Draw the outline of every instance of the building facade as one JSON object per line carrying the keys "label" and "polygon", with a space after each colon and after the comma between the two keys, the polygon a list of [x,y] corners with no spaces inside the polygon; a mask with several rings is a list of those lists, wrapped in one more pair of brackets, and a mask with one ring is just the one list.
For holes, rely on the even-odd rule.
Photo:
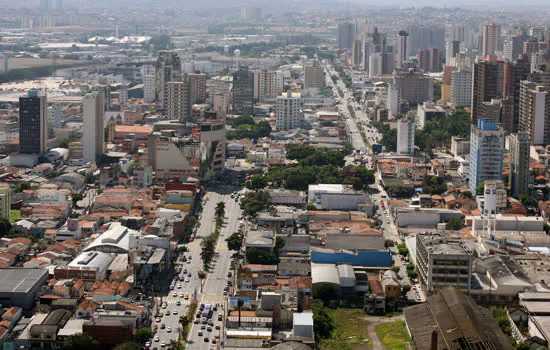
{"label": "building facade", "polygon": [[470,107],[472,100],[472,71],[467,69],[458,69],[460,70],[451,73],[451,102],[455,107],[458,106]]}
{"label": "building facade", "polygon": [[325,85],[324,68],[316,62],[314,65],[304,67],[304,89],[315,88],[320,89],[324,87]]}
{"label": "building facade", "polygon": [[47,100],[46,96],[39,96],[38,91],[30,90],[27,97],[19,97],[19,152],[23,154],[41,154],[47,151],[48,130],[47,115]]}
{"label": "building facade", "polygon": [[303,104],[300,93],[294,93],[289,91],[277,97],[276,108],[276,131],[296,129],[299,128],[302,120],[303,112]]}
{"label": "building facade", "polygon": [[512,196],[517,198],[519,195],[528,193],[529,177],[530,147],[529,135],[525,132],[521,132],[516,134],[512,134],[509,136],[510,158],[510,174],[509,179]]}
{"label": "building facade", "polygon": [[472,125],[471,129],[470,144],[470,166],[469,183],[470,191],[475,194],[478,186],[485,180],[502,180],[502,175],[504,151],[504,131],[499,126],[497,121],[485,119],[479,119],[477,125]]}
{"label": "building facade", "polygon": [[242,67],[233,74],[233,113],[241,115],[253,115],[254,97],[254,74],[248,70],[248,67]]}
{"label": "building facade", "polygon": [[495,54],[495,52],[500,51],[500,37],[501,29],[499,25],[493,24],[484,24],[482,30],[483,39],[482,48],[482,53],[483,57],[487,57]]}
{"label": "building facade", "polygon": [[266,70],[258,70],[254,72],[254,98],[259,102],[268,102],[275,101],[279,95],[283,92],[283,76],[282,71]]}
{"label": "building facade", "polygon": [[545,86],[526,80],[521,82],[520,89],[519,122],[519,131],[527,133],[532,144],[537,145],[541,144],[546,145],[550,143],[550,96]]}
{"label": "building facade", "polygon": [[84,162],[95,162],[100,163],[102,155],[104,151],[104,113],[105,107],[103,94],[98,92],[93,92],[85,96],[83,100],[83,158]]}
{"label": "building facade", "polygon": [[415,128],[415,124],[413,120],[407,118],[403,118],[398,120],[397,125],[397,153],[402,154],[414,154],[414,146]]}
{"label": "building facade", "polygon": [[166,106],[165,104],[166,115],[169,120],[179,120],[182,122],[190,121],[192,112],[191,89],[190,79],[188,75],[184,74],[179,81],[170,81],[165,84]]}

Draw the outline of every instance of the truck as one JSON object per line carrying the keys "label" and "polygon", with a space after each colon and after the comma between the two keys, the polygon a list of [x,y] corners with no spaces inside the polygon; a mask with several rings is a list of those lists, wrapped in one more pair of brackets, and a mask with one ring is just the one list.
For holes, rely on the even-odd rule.
{"label": "truck", "polygon": [[212,309],[212,305],[210,304],[205,304],[204,311],[203,309],[202,316],[207,318],[211,318],[213,312]]}

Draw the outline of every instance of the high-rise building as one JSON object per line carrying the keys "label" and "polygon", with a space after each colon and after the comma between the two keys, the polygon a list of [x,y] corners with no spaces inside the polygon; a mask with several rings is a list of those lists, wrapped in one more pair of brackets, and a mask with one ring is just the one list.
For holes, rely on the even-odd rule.
{"label": "high-rise building", "polygon": [[198,73],[192,73],[187,75],[190,81],[190,89],[191,97],[190,99],[192,104],[201,102],[201,103],[205,101],[206,97],[206,74]]}
{"label": "high-rise building", "polygon": [[526,132],[521,132],[516,134],[512,134],[509,136],[510,158],[510,174],[509,179],[512,197],[513,196],[517,198],[521,194],[528,194],[530,155],[530,145],[529,136]]}
{"label": "high-rise building", "polygon": [[394,72],[393,78],[393,82],[389,89],[388,96],[388,103],[396,108],[390,107],[390,113],[392,117],[396,117],[404,112],[401,108],[402,104],[415,105],[428,101],[433,101],[433,82],[430,77],[421,73],[414,72],[412,68],[407,72]]}
{"label": "high-rise building", "polygon": [[303,104],[300,93],[296,93],[288,91],[277,97],[276,108],[276,131],[285,130],[289,130],[299,128],[301,123],[303,112]]}
{"label": "high-rise building", "polygon": [[363,40],[357,39],[356,38],[353,42],[352,55],[352,65],[357,66],[361,65],[362,61],[363,47]]}
{"label": "high-rise building", "polygon": [[495,55],[495,52],[500,51],[500,39],[501,29],[499,25],[493,24],[484,24],[482,30],[483,43],[482,48],[482,56],[485,57]]}
{"label": "high-rise building", "polygon": [[181,75],[181,61],[179,56],[176,52],[172,51],[159,51],[159,57],[157,63],[157,69],[156,76],[157,80],[156,91],[158,95],[158,100],[164,111],[166,108],[167,100],[166,87],[167,83],[174,80],[178,80]]}
{"label": "high-rise building", "polygon": [[454,106],[459,106],[470,107],[472,100],[472,70],[463,68],[451,73],[452,76],[451,81],[451,101]]}
{"label": "high-rise building", "polygon": [[493,99],[502,97],[504,84],[504,62],[493,57],[489,59],[481,59],[474,63],[473,67],[472,86],[472,100],[471,104],[472,112],[472,124],[477,125],[477,119],[481,117],[480,111],[482,102],[489,102]]}
{"label": "high-rise building", "polygon": [[369,36],[369,38],[363,42],[363,49],[362,60],[363,70],[368,71],[369,71],[370,56],[374,53],[374,43],[373,45],[372,40]]}
{"label": "high-rise building", "polygon": [[[263,103],[268,101],[271,102],[276,100],[277,98],[283,91],[284,86],[283,81],[284,77],[283,76],[282,71],[276,70],[267,70],[263,69],[254,71],[254,98]],[[308,74],[308,79],[311,80],[311,71]],[[308,67],[305,67],[304,71],[308,71]]]}
{"label": "high-rise building", "polygon": [[408,36],[409,36],[408,32],[401,30],[403,31],[399,31],[398,36],[398,47],[397,64],[397,68],[401,68],[403,64],[403,62],[407,61],[407,46]]}
{"label": "high-rise building", "polygon": [[263,8],[259,7],[252,7],[244,6],[246,7],[241,7],[241,17],[244,22],[260,22],[263,18]]}
{"label": "high-rise building", "polygon": [[530,57],[534,54],[538,52],[540,49],[540,43],[535,39],[537,38],[531,38],[523,43],[523,55],[526,57]]}
{"label": "high-rise building", "polygon": [[497,120],[479,119],[476,124],[471,126],[470,147],[470,158],[469,187],[471,192],[475,194],[478,186],[485,180],[502,180],[503,161],[504,153],[504,131],[498,125]]}
{"label": "high-rise building", "polygon": [[437,26],[426,26],[410,25],[407,30],[409,34],[407,42],[407,56],[417,55],[418,50],[427,49],[432,47],[437,48],[442,52],[445,50],[445,28]]}
{"label": "high-rise building", "polygon": [[355,24],[350,22],[340,23],[339,22],[338,27],[337,40],[339,49],[343,50],[352,48],[355,37],[356,28]]}
{"label": "high-rise building", "polygon": [[10,186],[7,184],[2,183],[1,185],[0,183],[0,218],[5,219],[9,221],[10,220],[11,198],[11,193]]}
{"label": "high-rise building", "polygon": [[397,123],[397,153],[402,154],[414,154],[414,150],[415,140],[414,141],[415,133],[415,122],[408,118],[400,118]]}
{"label": "high-rise building", "polygon": [[550,95],[545,87],[534,82],[526,80],[521,81],[520,90],[519,125],[519,131],[527,133],[532,144],[539,145],[546,145],[550,143]]}
{"label": "high-rise building", "polygon": [[26,154],[41,154],[47,151],[48,130],[47,115],[47,100],[46,96],[40,96],[36,90],[32,90],[28,92],[28,97],[19,97],[19,153]]}
{"label": "high-rise building", "polygon": [[450,65],[452,57],[453,58],[455,58],[458,53],[460,53],[460,44],[461,42],[457,40],[446,41],[446,56],[445,54],[446,59],[445,61],[446,65]]}
{"label": "high-rise building", "polygon": [[512,98],[514,111],[513,112],[513,117],[511,129],[504,127],[508,133],[514,133],[518,131],[519,123],[520,88],[520,84],[522,80],[526,80],[528,78],[530,71],[530,65],[527,59],[520,57],[515,61],[507,61],[504,65],[504,98]]}
{"label": "high-rise building", "polygon": [[383,54],[380,52],[375,52],[370,55],[369,60],[369,78],[372,78],[376,76],[384,74],[383,73]]}
{"label": "high-rise building", "polygon": [[512,61],[517,59],[522,52],[523,46],[523,44],[522,37],[518,36],[512,36],[504,41],[503,52],[503,58],[506,60]]}
{"label": "high-rise building", "polygon": [[247,67],[241,67],[239,70],[233,73],[233,113],[243,115],[253,115],[254,97],[254,76],[253,72],[249,71]]}
{"label": "high-rise building", "polygon": [[97,162],[98,165],[101,161],[101,158],[104,151],[104,113],[105,109],[104,100],[104,96],[99,92],[93,92],[86,95],[83,100],[83,139],[83,162]]}
{"label": "high-rise building", "polygon": [[144,91],[144,102],[149,103],[153,102],[156,97],[156,80],[155,69],[153,65],[144,65],[142,68],[142,73],[144,85],[143,89]]}
{"label": "high-rise building", "polygon": [[324,88],[325,84],[324,68],[319,64],[316,61],[313,65],[305,66],[304,71],[304,89],[315,88],[320,89]]}
{"label": "high-rise building", "polygon": [[436,48],[430,48],[425,50],[420,50],[418,55],[419,57],[419,69],[425,72],[440,72],[442,69],[441,55],[440,51]]}
{"label": "high-rise building", "polygon": [[165,107],[167,118],[171,120],[179,120],[182,122],[190,121],[192,112],[191,89],[190,77],[186,74],[183,74],[181,79],[171,81],[166,83],[166,90],[165,94],[167,103]]}

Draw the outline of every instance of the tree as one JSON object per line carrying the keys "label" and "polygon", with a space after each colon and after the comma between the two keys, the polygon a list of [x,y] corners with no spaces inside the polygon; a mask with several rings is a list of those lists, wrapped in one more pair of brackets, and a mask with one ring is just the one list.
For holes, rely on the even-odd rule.
{"label": "tree", "polygon": [[408,270],[407,272],[407,276],[411,279],[415,279],[417,276],[417,275],[416,271],[412,270]]}
{"label": "tree", "polygon": [[269,265],[277,263],[277,258],[273,251],[268,249],[251,247],[246,249],[246,259],[248,263],[253,264],[262,264]]}
{"label": "tree", "polygon": [[306,206],[306,210],[310,211],[314,211],[318,209],[317,208],[314,204],[309,204]]}
{"label": "tree", "polygon": [[403,285],[402,290],[403,294],[405,295],[411,290],[411,286],[409,285]]}
{"label": "tree", "polygon": [[401,185],[392,185],[387,189],[387,193],[392,197],[401,198],[406,197],[410,195],[410,190],[407,188]]}
{"label": "tree", "polygon": [[10,233],[12,226],[9,220],[7,219],[4,218],[0,219],[0,237],[2,237]]}
{"label": "tree", "polygon": [[408,263],[406,266],[406,270],[409,271],[411,271],[415,269],[415,265],[412,263]]}
{"label": "tree", "polygon": [[339,298],[338,292],[333,284],[329,283],[320,283],[315,289],[313,295],[314,299],[318,299],[324,301],[322,302],[327,303],[331,301],[331,300],[335,300]]}
{"label": "tree", "polygon": [[320,302],[314,300],[313,307],[313,314],[314,330],[316,339],[327,339],[331,337],[331,334],[334,329],[334,322],[328,314],[324,311]]}
{"label": "tree", "polygon": [[68,149],[69,147],[69,145],[71,141],[68,139],[65,138],[61,140],[59,144],[59,147],[62,148]]}
{"label": "tree", "polygon": [[247,183],[246,186],[251,189],[253,190],[262,189],[266,187],[267,186],[267,182],[264,176],[260,175],[253,175]]}
{"label": "tree", "polygon": [[521,194],[519,197],[520,202],[526,207],[537,207],[538,204],[536,199],[526,194]]}
{"label": "tree", "polygon": [[145,327],[147,328],[142,328],[137,330],[136,333],[136,342],[140,344],[145,344],[148,340],[152,338],[153,334],[151,328],[149,328]]}
{"label": "tree", "polygon": [[271,202],[270,196],[268,192],[264,190],[260,190],[255,192],[248,192],[241,201],[241,205],[246,214],[250,216],[254,216],[258,212],[263,210],[269,206]]}
{"label": "tree", "polygon": [[243,241],[244,239],[243,234],[239,233],[240,232],[235,232],[230,236],[226,239],[228,246],[229,249],[239,251],[242,246]]}
{"label": "tree", "polygon": [[271,134],[272,130],[271,126],[268,121],[260,121],[255,127],[256,136],[259,138],[268,136]]}
{"label": "tree", "polygon": [[462,220],[458,218],[451,218],[446,224],[446,229],[449,230],[453,230],[457,231],[463,228],[464,226]]}
{"label": "tree", "polygon": [[221,201],[217,203],[215,210],[215,215],[219,218],[220,218],[224,217],[225,213],[225,202]]}
{"label": "tree", "polygon": [[393,266],[392,269],[393,272],[398,273],[400,271],[400,267],[398,266]]}
{"label": "tree", "polygon": [[62,349],[67,350],[96,350],[99,345],[98,341],[92,337],[88,335],[84,334],[75,334],[77,335],[72,335],[67,338]]}
{"label": "tree", "polygon": [[473,199],[473,195],[472,192],[468,191],[465,191],[461,193],[461,196],[465,198]]}
{"label": "tree", "polygon": [[143,348],[138,343],[134,342],[127,342],[120,344],[115,347],[114,350],[140,350]]}
{"label": "tree", "polygon": [[484,193],[484,191],[485,181],[482,181],[476,188],[476,193],[479,195]]}
{"label": "tree", "polygon": [[287,151],[287,158],[293,160],[300,160],[312,155],[317,151],[314,147],[307,145],[299,145],[297,146],[289,147]]}
{"label": "tree", "polygon": [[87,184],[93,184],[94,182],[94,178],[92,173],[86,173],[85,178],[86,185]]}
{"label": "tree", "polygon": [[72,201],[73,201],[73,205],[76,205],[77,202],[82,200],[83,199],[83,195],[79,193],[75,192],[74,191],[71,195]]}
{"label": "tree", "polygon": [[385,242],[385,244],[384,244],[386,248],[393,247],[394,245],[394,241],[391,239],[386,239]]}

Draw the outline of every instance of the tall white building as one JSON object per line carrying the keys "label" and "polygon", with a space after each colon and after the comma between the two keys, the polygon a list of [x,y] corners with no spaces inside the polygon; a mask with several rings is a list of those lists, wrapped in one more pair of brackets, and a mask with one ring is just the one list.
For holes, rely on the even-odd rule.
{"label": "tall white building", "polygon": [[11,192],[10,188],[8,184],[0,184],[0,218],[10,220],[11,196]]}
{"label": "tall white building", "polygon": [[369,78],[373,78],[374,77],[382,74],[383,72],[383,58],[382,53],[378,52],[376,53],[372,53],[369,57]]}
{"label": "tall white building", "polygon": [[519,131],[526,132],[529,136],[532,145],[547,145],[550,141],[550,95],[544,86],[530,81],[525,80],[520,83],[519,127]]}
{"label": "tall white building", "polygon": [[413,154],[414,152],[415,125],[414,121],[407,118],[403,118],[398,120],[397,125],[397,153],[402,154]]}
{"label": "tall white building", "polygon": [[487,57],[491,55],[494,55],[496,51],[500,51],[500,42],[501,26],[494,24],[485,24],[482,29],[483,41],[482,49],[482,53],[483,57]]}
{"label": "tall white building", "polygon": [[83,100],[83,160],[86,162],[99,162],[104,150],[104,112],[105,108],[104,101],[104,95],[99,92],[94,92],[86,95]]}
{"label": "tall white building", "polygon": [[277,98],[276,107],[276,131],[295,129],[300,127],[302,116],[302,112],[303,104],[300,93],[297,93],[288,91]]}
{"label": "tall white building", "polygon": [[149,103],[153,102],[156,97],[156,75],[154,67],[151,65],[143,66],[142,72],[144,85],[143,90],[144,88],[144,102]]}
{"label": "tall white building", "polygon": [[451,101],[454,106],[462,106],[469,107],[471,106],[472,92],[472,71],[468,69],[459,69],[458,71],[452,72],[451,83]]}
{"label": "tall white building", "polygon": [[283,92],[283,76],[282,71],[264,70],[258,70],[254,72],[254,98],[261,102],[271,101],[275,101],[279,95]]}

